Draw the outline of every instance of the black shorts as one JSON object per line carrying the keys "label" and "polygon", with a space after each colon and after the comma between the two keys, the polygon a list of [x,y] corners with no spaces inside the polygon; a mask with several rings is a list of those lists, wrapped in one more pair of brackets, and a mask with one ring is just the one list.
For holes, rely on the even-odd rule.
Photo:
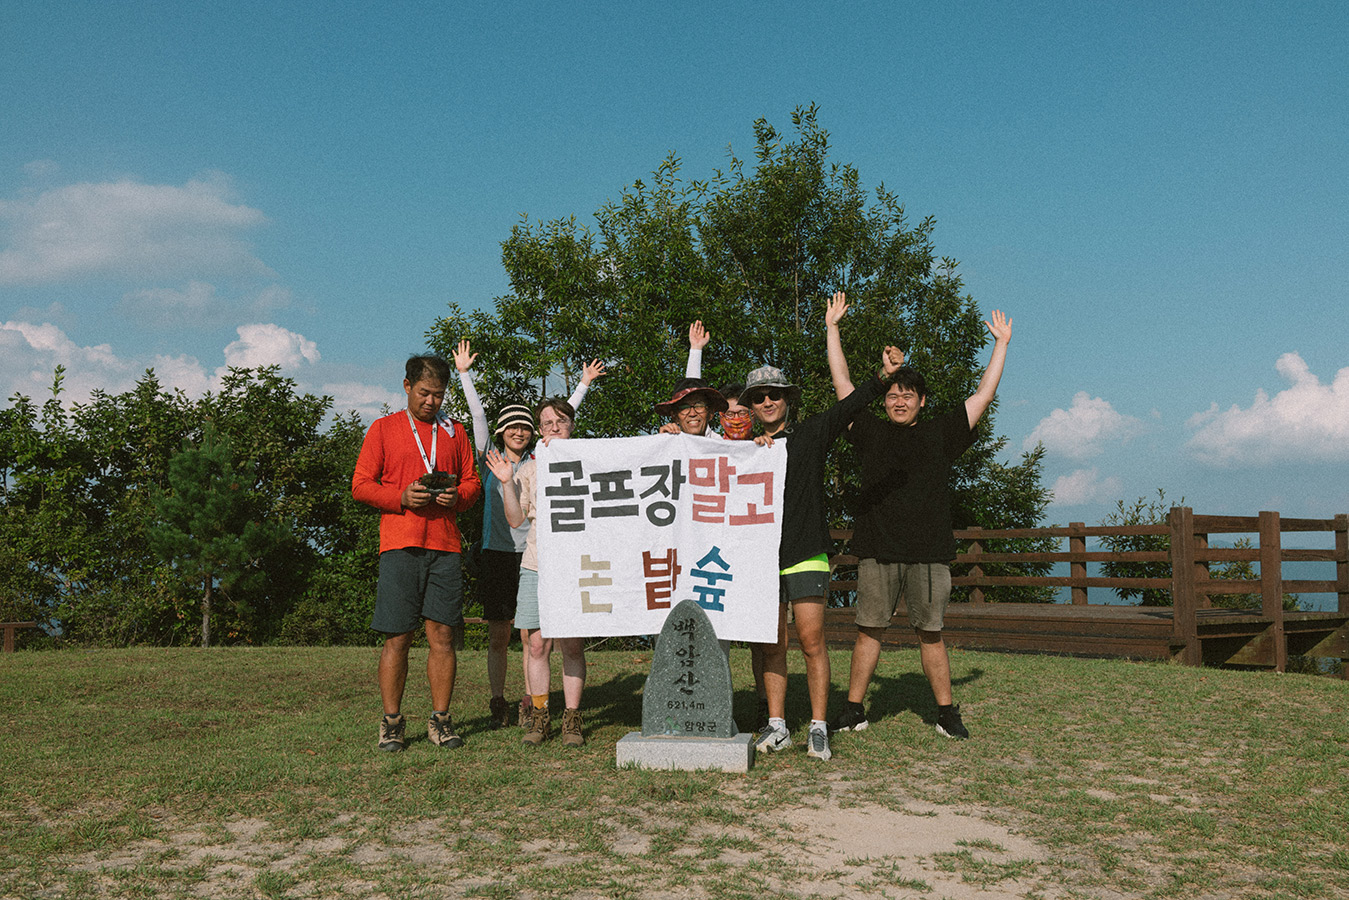
{"label": "black shorts", "polygon": [[372,623],[372,629],[388,634],[402,634],[415,630],[425,619],[452,626],[463,626],[461,564],[459,553],[418,548],[405,548],[384,551],[380,554],[376,601]]}
{"label": "black shorts", "polygon": [[485,549],[481,551],[477,588],[477,592],[483,607],[483,618],[488,621],[509,621],[515,618],[520,567],[523,553]]}

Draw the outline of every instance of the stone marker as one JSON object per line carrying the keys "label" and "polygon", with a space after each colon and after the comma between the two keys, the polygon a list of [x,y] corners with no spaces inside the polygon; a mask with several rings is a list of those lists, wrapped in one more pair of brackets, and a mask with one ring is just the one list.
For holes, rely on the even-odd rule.
{"label": "stone marker", "polygon": [[730,668],[726,655],[704,610],[692,599],[684,599],[668,614],[657,642],[643,696],[642,731],[630,733],[617,742],[617,765],[635,764],[642,768],[691,770],[712,769],[746,773],[755,760],[751,734],[739,732],[733,720]]}

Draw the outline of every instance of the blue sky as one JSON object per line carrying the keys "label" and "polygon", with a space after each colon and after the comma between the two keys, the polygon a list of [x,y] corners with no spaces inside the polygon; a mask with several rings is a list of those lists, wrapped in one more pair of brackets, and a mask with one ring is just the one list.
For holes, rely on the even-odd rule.
{"label": "blue sky", "polygon": [[197,395],[227,366],[277,363],[303,387],[367,414],[401,401],[400,364],[450,300],[478,307],[507,290],[498,247],[518,218],[588,217],[674,151],[694,179],[751,150],[756,117],[789,131],[792,108],[816,102],[838,159],[900,195],[913,222],[933,215],[938,252],[959,260],[968,290],[985,311],[1001,307],[1016,321],[996,422],[1014,451],[1044,441],[1051,522],[1097,521],[1120,500],[1165,491],[1201,512],[1321,517],[1349,511],[1349,112],[1349,7],[1342,3],[752,3],[387,3],[73,3],[6,0],[0,37],[0,391],[42,396],[57,363],[67,366],[71,397],[128,389],[145,368]]}

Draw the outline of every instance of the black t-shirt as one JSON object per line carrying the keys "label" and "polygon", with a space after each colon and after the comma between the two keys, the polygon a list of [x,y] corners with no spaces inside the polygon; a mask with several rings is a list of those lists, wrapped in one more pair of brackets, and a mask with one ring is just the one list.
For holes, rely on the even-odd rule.
{"label": "black t-shirt", "polygon": [[884,563],[951,562],[958,551],[952,532],[950,483],[951,467],[956,458],[973,444],[975,436],[963,403],[946,413],[905,427],[865,412],[857,416],[846,438],[857,448],[862,466],[861,490],[855,514],[855,530],[850,549],[858,558],[872,558]]}
{"label": "black t-shirt", "polygon": [[866,406],[884,393],[885,383],[874,376],[858,385],[850,395],[824,411],[786,428],[776,436],[786,440],[787,457],[784,490],[784,506],[779,554],[779,568],[787,568],[831,549],[832,545],[827,522],[824,495],[824,466],[829,449],[851,420],[865,410]]}

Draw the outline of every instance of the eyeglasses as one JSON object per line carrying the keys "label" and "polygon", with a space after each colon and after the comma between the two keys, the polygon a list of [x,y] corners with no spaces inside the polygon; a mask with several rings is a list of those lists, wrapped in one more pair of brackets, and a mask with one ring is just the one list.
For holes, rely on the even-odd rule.
{"label": "eyeglasses", "polygon": [[707,403],[702,401],[690,402],[682,403],[675,407],[676,414],[681,414],[686,412],[695,411],[705,413],[708,408]]}
{"label": "eyeglasses", "polygon": [[774,402],[781,401],[786,395],[785,389],[777,388],[770,388],[758,393],[751,398],[751,405],[757,405],[767,400]]}
{"label": "eyeglasses", "polygon": [[571,420],[564,417],[559,417],[556,419],[540,420],[540,431],[558,431],[571,424]]}
{"label": "eyeglasses", "polygon": [[719,413],[721,421],[733,421],[749,419],[752,415],[749,410],[737,410],[735,411],[728,411]]}

